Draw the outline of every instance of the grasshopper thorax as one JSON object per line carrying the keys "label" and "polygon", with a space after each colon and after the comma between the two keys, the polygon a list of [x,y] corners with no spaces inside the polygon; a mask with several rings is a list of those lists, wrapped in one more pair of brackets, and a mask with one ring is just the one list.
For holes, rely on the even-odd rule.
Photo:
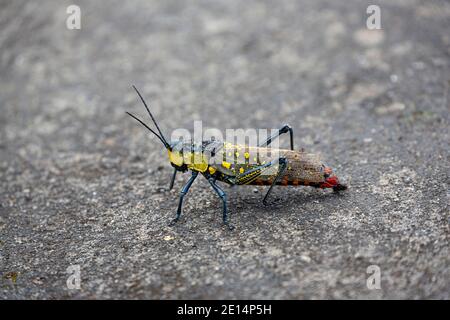
{"label": "grasshopper thorax", "polygon": [[204,151],[203,144],[202,146],[198,146],[192,143],[183,143],[180,141],[176,141],[175,143],[171,143],[168,152],[169,160],[172,166],[181,171],[185,171],[187,169],[194,171],[201,172],[205,172],[208,168],[209,157],[207,155]]}

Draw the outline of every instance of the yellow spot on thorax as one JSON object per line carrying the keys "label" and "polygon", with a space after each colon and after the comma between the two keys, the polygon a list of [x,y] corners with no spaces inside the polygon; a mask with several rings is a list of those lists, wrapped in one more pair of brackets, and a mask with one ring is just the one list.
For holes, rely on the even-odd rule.
{"label": "yellow spot on thorax", "polygon": [[224,161],[223,160],[222,165],[223,167],[227,169],[230,169],[231,165],[231,163]]}
{"label": "yellow spot on thorax", "polygon": [[183,153],[175,151],[168,151],[169,158],[170,162],[177,166],[181,166],[185,164],[191,170],[201,172],[205,172],[208,167],[208,159],[203,153],[199,152],[185,152]]}

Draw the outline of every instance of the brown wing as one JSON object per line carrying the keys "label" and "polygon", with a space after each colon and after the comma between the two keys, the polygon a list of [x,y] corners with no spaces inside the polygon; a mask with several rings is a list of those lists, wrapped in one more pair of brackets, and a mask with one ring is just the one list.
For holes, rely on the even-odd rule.
{"label": "brown wing", "polygon": [[283,150],[280,152],[288,161],[288,167],[284,178],[287,178],[288,181],[293,181],[298,180],[302,182],[319,183],[324,181],[324,166],[320,160],[320,156],[313,154],[299,151]]}

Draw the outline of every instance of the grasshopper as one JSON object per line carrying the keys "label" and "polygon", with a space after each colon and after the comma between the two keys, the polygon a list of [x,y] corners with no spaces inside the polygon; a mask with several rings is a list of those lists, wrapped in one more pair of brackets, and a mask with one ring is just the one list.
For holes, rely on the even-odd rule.
{"label": "grasshopper", "polygon": [[[321,163],[315,155],[309,154],[302,150],[294,150],[293,131],[289,125],[285,125],[265,141],[257,146],[239,145],[214,140],[204,141],[199,145],[192,142],[186,142],[179,140],[168,142],[159,127],[147,104],[138,90],[133,86],[146,109],[159,134],[159,135],[140,119],[128,112],[127,114],[139,122],[159,139],[167,150],[170,163],[174,169],[169,189],[173,188],[176,175],[178,171],[182,172],[191,171],[191,176],[180,192],[178,207],[175,218],[171,221],[170,225],[175,224],[180,218],[182,211],[183,200],[199,173],[205,177],[223,202],[223,222],[231,231],[234,227],[229,222],[227,207],[227,195],[217,183],[219,181],[232,185],[266,185],[270,186],[263,199],[265,205],[274,185],[309,186],[322,189],[331,188],[336,192],[347,189],[346,185],[340,183],[338,177],[334,175],[332,169]],[[281,135],[289,132],[290,138],[290,149],[273,149],[269,147],[272,142]],[[276,159],[271,154],[277,154]],[[229,161],[230,155],[233,161]]]}

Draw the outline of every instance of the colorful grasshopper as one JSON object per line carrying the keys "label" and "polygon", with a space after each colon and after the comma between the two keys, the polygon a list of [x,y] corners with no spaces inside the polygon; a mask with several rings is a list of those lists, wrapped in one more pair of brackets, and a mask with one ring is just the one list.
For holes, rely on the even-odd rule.
{"label": "colorful grasshopper", "polygon": [[[180,140],[169,143],[165,138],[142,96],[137,89],[133,86],[139,96],[157,129],[159,135],[131,113],[125,112],[142,124],[160,140],[168,151],[169,160],[174,169],[170,185],[172,190],[177,171],[184,172],[190,170],[193,174],[181,191],[176,217],[172,220],[171,224],[177,222],[181,216],[183,199],[200,172],[209,182],[214,190],[219,196],[223,203],[223,223],[233,230],[233,226],[229,223],[225,193],[216,181],[221,181],[231,185],[270,185],[262,203],[267,204],[267,199],[274,185],[312,186],[318,188],[331,188],[335,191],[345,190],[347,186],[340,183],[338,178],[332,173],[332,169],[322,164],[316,156],[300,151],[294,150],[293,131],[289,125],[284,126],[257,147],[253,147],[245,145],[234,145],[229,143],[211,140],[203,141],[201,145],[197,145],[191,142],[186,143]],[[279,135],[290,132],[290,150],[267,148]],[[276,154],[276,159],[271,155]]]}

